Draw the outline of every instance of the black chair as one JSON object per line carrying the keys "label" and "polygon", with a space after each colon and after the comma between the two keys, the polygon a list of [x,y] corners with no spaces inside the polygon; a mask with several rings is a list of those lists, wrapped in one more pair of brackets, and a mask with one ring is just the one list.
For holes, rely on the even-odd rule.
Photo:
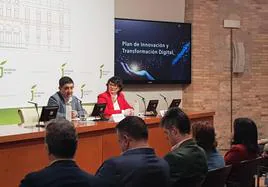
{"label": "black chair", "polygon": [[232,166],[230,165],[226,166],[225,167],[211,170],[208,172],[204,182],[202,185],[202,187],[224,187],[227,179],[231,171]]}
{"label": "black chair", "polygon": [[263,158],[262,157],[258,157],[258,158],[250,160],[240,162],[239,164],[233,164],[231,172],[228,178],[226,183],[227,185],[227,187],[254,187],[255,185],[255,181],[254,174],[255,176],[258,172],[258,167]]}
{"label": "black chair", "polygon": [[264,176],[267,172],[268,174],[268,158],[263,158],[259,164],[258,172],[257,183],[257,187],[261,186],[260,185],[260,177]]}
{"label": "black chair", "polygon": [[177,181],[176,183],[171,186],[173,187],[202,187],[202,184],[204,180],[204,178],[196,177],[190,177],[192,178],[188,178]]}

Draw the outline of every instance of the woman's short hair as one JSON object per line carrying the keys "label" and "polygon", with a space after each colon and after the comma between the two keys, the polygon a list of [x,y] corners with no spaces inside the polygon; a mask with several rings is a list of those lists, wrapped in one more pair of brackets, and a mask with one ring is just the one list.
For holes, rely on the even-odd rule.
{"label": "woman's short hair", "polygon": [[234,133],[233,137],[232,144],[241,144],[245,145],[248,151],[254,153],[258,153],[259,149],[258,148],[258,136],[257,127],[254,121],[248,118],[238,118],[234,120]]}
{"label": "woman's short hair", "polygon": [[196,141],[199,146],[203,148],[206,152],[214,151],[217,145],[216,140],[215,136],[216,137],[215,129],[214,129],[213,125],[207,122],[194,122],[192,126],[192,131],[193,137]]}
{"label": "woman's short hair", "polygon": [[108,89],[108,84],[111,83],[112,83],[119,87],[119,91],[117,92],[121,92],[123,88],[123,81],[120,77],[116,76],[114,76],[110,78],[107,82],[106,87],[107,85],[107,91]]}

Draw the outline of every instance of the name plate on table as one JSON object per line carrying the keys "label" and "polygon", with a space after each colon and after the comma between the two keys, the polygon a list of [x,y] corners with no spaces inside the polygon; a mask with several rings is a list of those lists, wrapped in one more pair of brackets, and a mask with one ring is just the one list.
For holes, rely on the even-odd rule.
{"label": "name plate on table", "polygon": [[112,114],[111,119],[113,121],[117,123],[118,122],[119,122],[125,118],[125,117],[122,113],[120,114]]}

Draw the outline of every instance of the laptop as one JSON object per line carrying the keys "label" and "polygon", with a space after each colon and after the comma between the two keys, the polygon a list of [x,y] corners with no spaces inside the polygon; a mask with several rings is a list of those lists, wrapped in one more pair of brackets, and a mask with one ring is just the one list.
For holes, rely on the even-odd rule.
{"label": "laptop", "polygon": [[94,121],[106,121],[110,120],[106,118],[104,116],[104,111],[106,107],[106,103],[96,103],[94,106],[93,110],[91,114],[91,116],[95,117],[96,118],[92,120]]}
{"label": "laptop", "polygon": [[156,108],[157,108],[159,100],[150,100],[147,107],[145,114],[145,116],[156,116],[157,114]]}
{"label": "laptop", "polygon": [[175,107],[179,107],[180,103],[181,103],[181,99],[173,99],[169,107],[169,109]]}
{"label": "laptop", "polygon": [[59,107],[57,106],[43,106],[42,109],[41,115],[39,119],[39,122],[46,122],[52,119],[55,119],[57,115],[57,112]]}

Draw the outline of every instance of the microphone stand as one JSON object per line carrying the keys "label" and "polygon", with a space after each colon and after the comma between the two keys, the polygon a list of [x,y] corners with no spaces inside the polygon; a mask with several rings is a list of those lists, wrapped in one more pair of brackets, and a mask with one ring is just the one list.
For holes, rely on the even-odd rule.
{"label": "microphone stand", "polygon": [[168,104],[167,99],[164,95],[160,94],[160,95],[164,100],[166,104],[167,109],[168,111]]}
{"label": "microphone stand", "polygon": [[38,109],[38,104],[36,102],[28,101],[28,103],[32,104],[36,107],[35,108],[37,115],[38,119],[36,120],[38,120],[36,126],[37,127],[44,127],[44,125],[41,125],[40,122],[40,117]]}
{"label": "microphone stand", "polygon": [[136,94],[137,96],[141,98],[144,106],[144,117],[146,113],[146,107],[145,98],[138,94]]}
{"label": "microphone stand", "polygon": [[[79,102],[81,107],[81,111],[79,115],[77,110],[77,113],[78,117],[81,118],[81,117],[84,118],[86,117],[86,113],[87,114],[82,105],[82,99],[81,101],[78,97],[77,99]],[[81,120],[82,119],[80,119],[80,120]]]}

